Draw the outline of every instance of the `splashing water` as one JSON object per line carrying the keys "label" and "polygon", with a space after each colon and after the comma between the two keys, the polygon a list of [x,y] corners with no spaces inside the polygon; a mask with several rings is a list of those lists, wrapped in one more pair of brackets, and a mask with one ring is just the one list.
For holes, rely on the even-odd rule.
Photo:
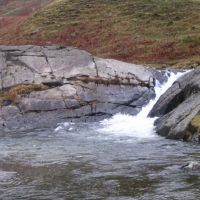
{"label": "splashing water", "polygon": [[152,138],[157,136],[155,133],[155,128],[154,123],[157,118],[157,117],[152,118],[148,117],[148,115],[151,110],[162,94],[164,94],[168,88],[170,88],[173,83],[184,74],[187,72],[179,72],[175,74],[175,73],[171,72],[167,72],[168,76],[168,80],[162,86],[157,80],[156,83],[155,90],[156,98],[152,100],[145,106],[142,109],[136,116],[126,115],[128,114],[122,114],[120,113],[115,115],[110,119],[106,119],[100,122],[103,127],[98,130],[103,133],[105,133],[117,136],[128,136],[138,138]]}

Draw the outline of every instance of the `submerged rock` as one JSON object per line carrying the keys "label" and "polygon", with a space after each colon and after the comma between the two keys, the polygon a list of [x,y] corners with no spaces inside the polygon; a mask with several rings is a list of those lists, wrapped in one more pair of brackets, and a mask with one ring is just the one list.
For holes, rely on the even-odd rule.
{"label": "submerged rock", "polygon": [[188,73],[175,82],[169,90],[163,95],[161,97],[155,105],[150,113],[150,117],[158,116],[160,117],[156,122],[156,129],[158,134],[166,137],[172,139],[182,139],[186,141],[199,141],[200,137],[199,131],[200,123],[199,117],[200,113],[200,68],[198,68]]}
{"label": "submerged rock", "polygon": [[185,165],[181,167],[182,169],[195,170],[200,170],[200,162],[194,161],[192,161],[190,162]]}
{"label": "submerged rock", "polygon": [[103,59],[95,57],[85,51],[70,47],[66,47],[48,46],[44,47],[36,46],[0,46],[0,101],[1,105],[0,114],[0,124],[1,128],[36,128],[54,126],[58,122],[79,120],[83,121],[94,120],[107,117],[120,112],[135,115],[141,110],[142,106],[146,105],[155,95],[154,89],[155,79],[164,80],[163,72],[153,70],[138,65],[130,64],[110,59]]}

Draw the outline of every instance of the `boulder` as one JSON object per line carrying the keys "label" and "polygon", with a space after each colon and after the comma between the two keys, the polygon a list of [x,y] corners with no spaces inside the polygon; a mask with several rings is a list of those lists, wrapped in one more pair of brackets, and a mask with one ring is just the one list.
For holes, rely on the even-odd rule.
{"label": "boulder", "polygon": [[172,139],[180,139],[188,141],[199,141],[199,129],[197,124],[199,121],[197,120],[200,112],[200,67],[188,73],[176,81],[172,86],[172,87],[167,90],[165,94],[163,94],[153,108],[149,115],[151,118],[156,116],[160,117],[155,123],[157,132],[158,134],[166,137]]}
{"label": "boulder", "polygon": [[29,45],[27,46],[0,46],[0,101],[1,105],[0,112],[0,129],[41,128],[55,125],[60,122],[78,120],[84,121],[97,120],[110,116],[119,112],[135,115],[140,111],[142,107],[148,103],[150,99],[155,98],[155,93],[154,89],[155,79],[164,80],[163,72],[150,69],[138,65],[130,64],[110,59],[104,59],[98,58],[85,51],[73,47],[47,46],[42,47]]}

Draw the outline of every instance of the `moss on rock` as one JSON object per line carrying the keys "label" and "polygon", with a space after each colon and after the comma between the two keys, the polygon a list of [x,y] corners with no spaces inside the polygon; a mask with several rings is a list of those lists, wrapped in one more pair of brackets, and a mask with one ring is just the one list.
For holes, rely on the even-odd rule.
{"label": "moss on rock", "polygon": [[200,114],[199,114],[195,116],[191,121],[185,134],[184,140],[187,141],[194,141],[199,142],[200,140]]}
{"label": "moss on rock", "polygon": [[17,103],[17,101],[18,95],[22,95],[29,94],[34,91],[39,91],[43,90],[48,89],[48,86],[46,86],[42,84],[33,84],[27,85],[19,84],[21,85],[17,85],[5,91],[0,91],[0,105],[3,105],[6,101],[6,105],[8,102],[13,104]]}

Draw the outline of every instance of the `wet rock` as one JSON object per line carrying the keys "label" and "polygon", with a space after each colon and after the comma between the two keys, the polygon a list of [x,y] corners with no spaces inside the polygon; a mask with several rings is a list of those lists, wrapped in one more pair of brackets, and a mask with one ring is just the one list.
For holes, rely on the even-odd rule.
{"label": "wet rock", "polygon": [[[105,117],[111,116],[119,112],[133,114],[137,114],[143,106],[147,104],[149,100],[155,97],[154,87],[156,78],[162,82],[163,72],[150,69],[138,65],[130,64],[110,59],[102,59],[93,56],[88,52],[71,47],[49,46],[44,47],[28,45],[29,46],[0,46],[0,89],[3,96],[2,102],[5,102],[0,110],[1,127],[11,128],[33,128],[53,126],[57,123],[68,120],[72,121],[77,120],[85,121],[90,120],[96,120]],[[16,90],[9,90],[17,86]],[[27,88],[26,86],[33,86]]]}
{"label": "wet rock", "polygon": [[167,92],[163,95],[161,97],[156,104],[150,113],[151,117],[157,116],[161,117],[156,121],[156,129],[158,134],[166,137],[172,139],[181,139],[187,141],[196,141],[198,138],[198,130],[194,129],[193,122],[194,118],[199,115],[200,111],[200,68],[197,68],[182,77],[173,84],[171,88],[167,90]]}

